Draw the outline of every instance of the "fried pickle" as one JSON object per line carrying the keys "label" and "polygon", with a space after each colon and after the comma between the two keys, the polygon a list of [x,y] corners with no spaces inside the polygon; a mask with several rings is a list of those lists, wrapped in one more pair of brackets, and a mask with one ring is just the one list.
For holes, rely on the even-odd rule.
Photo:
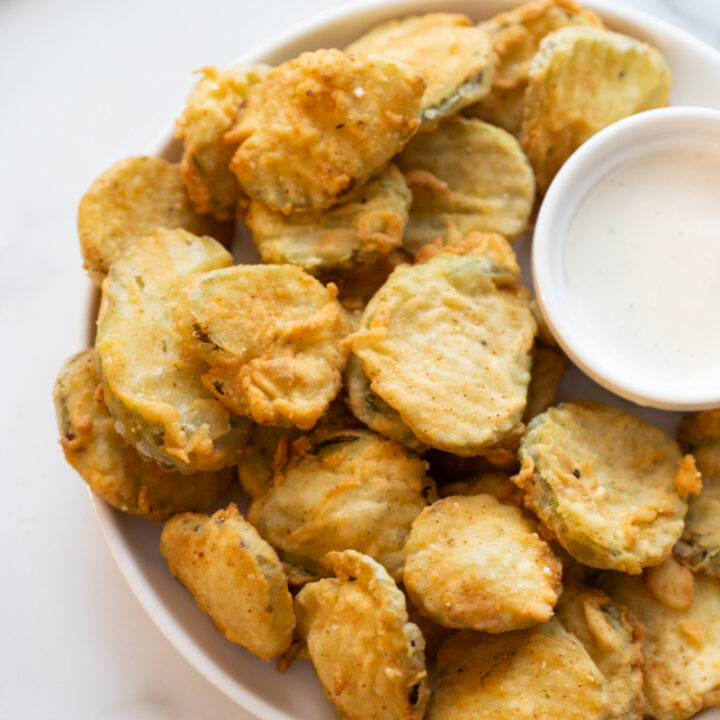
{"label": "fried pickle", "polygon": [[495,58],[489,36],[482,30],[473,26],[468,16],[452,13],[431,13],[424,15],[390,20],[375,27],[344,50],[347,54],[378,55],[404,63],[418,71],[427,83],[422,103],[422,122],[429,123],[450,115],[485,96],[490,90],[495,70]]}
{"label": "fried pickle", "polygon": [[549,547],[538,535],[534,524],[523,516],[519,509],[502,504],[490,495],[448,496],[426,508],[414,521],[405,545],[404,587],[419,610],[443,626],[498,633],[522,629],[550,619],[561,590],[560,582],[562,566]]}
{"label": "fried pickle", "polygon": [[604,720],[642,720],[644,706],[641,641],[642,637],[642,627],[627,608],[616,604],[602,591],[564,582],[563,593],[556,608],[556,616],[565,629],[578,638],[606,680],[609,711]]}
{"label": "fried pickle", "polygon": [[281,564],[272,548],[242,516],[232,502],[227,509],[218,511],[211,516],[191,513],[177,515],[167,522],[161,536],[160,549],[173,575],[183,583],[195,598],[200,609],[207,613],[227,639],[244,647],[262,659],[270,659],[288,649],[292,640],[295,621],[293,602]]}
{"label": "fried pickle", "polygon": [[249,419],[235,417],[202,386],[201,377],[205,369],[203,361],[186,355],[176,324],[177,300],[184,287],[198,274],[230,265],[233,258],[220,244],[207,237],[196,237],[182,230],[158,229],[150,236],[139,241],[115,262],[103,286],[96,341],[96,364],[103,386],[105,400],[121,435],[144,455],[187,473],[199,470],[215,470],[235,463],[239,449],[245,444],[250,427]]}
{"label": "fried pickle", "polygon": [[425,642],[419,628],[408,620],[405,597],[382,566],[370,558],[352,550],[328,553],[325,563],[337,578],[321,580],[305,586],[295,599],[299,635],[306,640],[309,653],[325,694],[341,716],[349,720],[422,720],[429,696],[424,653]]}
{"label": "fried pickle", "polygon": [[704,411],[684,417],[679,429],[678,439],[685,448],[692,452],[702,477],[702,490],[699,495],[690,497],[683,535],[675,550],[694,571],[703,571],[715,577],[720,576],[720,409]]}
{"label": "fried pickle", "polygon": [[81,200],[78,212],[78,231],[84,266],[93,282],[99,287],[115,261],[136,242],[160,227],[185,229],[195,234],[212,236],[222,240],[228,238],[228,231],[213,220],[199,216],[193,209],[180,175],[180,166],[155,157],[139,156],[125,159],[112,166],[96,179]]}
{"label": "fried pickle", "polygon": [[325,575],[322,559],[328,551],[352,549],[364,553],[381,563],[397,579],[402,573],[404,544],[412,522],[425,507],[437,497],[434,482],[427,475],[424,461],[398,444],[367,430],[322,428],[311,436],[295,440],[285,457],[277,456],[272,486],[266,494],[252,503],[247,516],[263,537],[275,547],[283,560],[311,575]]}
{"label": "fried pickle", "polygon": [[467,113],[503,128],[514,135],[519,135],[522,123],[524,97],[532,59],[545,35],[568,25],[590,25],[602,27],[602,22],[597,15],[573,0],[537,0],[519,6],[507,12],[503,12],[477,26],[489,34],[498,60],[498,64],[490,93],[478,102],[467,109]]}
{"label": "fried pickle", "polygon": [[93,350],[86,350],[68,359],[59,373],[54,390],[54,397],[62,447],[67,461],[81,476],[93,492],[114,508],[151,520],[164,520],[176,513],[193,510],[203,510],[212,505],[232,483],[231,470],[222,470],[215,473],[201,472],[189,475],[164,470],[154,462],[144,460],[133,447],[125,442],[115,429],[113,420],[104,402],[102,388],[95,367]]}
{"label": "fried pickle", "polygon": [[359,358],[352,354],[347,366],[344,377],[349,406],[356,418],[373,430],[417,452],[421,452],[426,448],[403,421],[399,413],[390,406],[378,395],[371,390],[370,383],[364,373]]}
{"label": "fried pickle", "polygon": [[633,114],[667,105],[672,82],[671,74],[666,62],[658,50],[633,38],[592,26],[568,26],[545,36],[532,62],[524,102],[521,143],[534,169],[538,190],[544,192],[559,169],[573,151],[598,131],[616,121]]}
{"label": "fried pickle", "polygon": [[264,80],[251,88],[247,104],[236,126],[225,136],[227,141],[241,143],[231,162],[231,168],[248,194],[271,209],[287,213],[293,210],[323,209],[341,201],[355,188],[359,188],[380,171],[418,129],[425,82],[420,74],[403,64],[377,57],[347,56],[338,50],[319,50],[303,54],[269,71]]}
{"label": "fried pickle", "polygon": [[322,276],[347,270],[373,261],[401,245],[411,200],[411,195],[403,176],[395,165],[390,164],[385,170],[365,184],[359,193],[345,202],[323,211],[284,215],[266,208],[261,202],[252,201],[245,222],[252,231],[253,239],[264,263],[287,263],[298,265],[311,275]]}
{"label": "fried pickle", "polygon": [[565,403],[548,410],[531,421],[520,445],[521,471],[513,480],[526,491],[525,502],[540,518],[546,527],[575,559],[592,567],[619,570],[633,574],[641,573],[643,567],[657,565],[667,557],[682,533],[688,492],[699,490],[699,479],[696,472],[683,457],[677,444],[658,428],[617,408],[594,403]]}
{"label": "fried pickle", "polygon": [[314,426],[341,388],[343,370],[350,353],[342,341],[352,328],[346,314],[336,299],[336,287],[323,285],[298,267],[287,265],[239,265],[199,275],[188,285],[181,298],[178,327],[187,350],[199,356],[212,367],[202,377],[202,383],[217,399],[235,413],[250,417],[260,424],[298,427],[307,430]]}
{"label": "fried pickle", "polygon": [[522,509],[524,493],[511,481],[509,474],[499,471],[488,471],[469,476],[466,480],[460,480],[438,487],[438,495],[442,498],[458,495],[464,496],[479,495],[490,495],[503,504],[513,505]]}
{"label": "fried pickle", "polygon": [[494,635],[464,631],[452,634],[443,644],[438,654],[437,687],[431,698],[427,720],[535,720],[561,717],[565,720],[607,720],[609,707],[604,679],[594,662],[577,638],[563,628],[558,620],[553,619],[530,629]]}
{"label": "fried pickle", "polygon": [[525,406],[535,322],[528,307],[528,291],[512,284],[520,277],[513,251],[500,236],[474,234],[464,248],[448,248],[421,264],[396,268],[365,309],[359,331],[349,337],[353,352],[360,358],[365,376],[370,380],[370,389],[392,407],[420,441],[432,447],[466,456],[493,454],[499,445],[513,446],[522,430],[521,417]]}
{"label": "fried pickle", "polygon": [[201,214],[210,214],[220,221],[234,221],[238,202],[243,208],[247,203],[247,199],[229,165],[238,145],[224,142],[224,136],[234,125],[237,114],[245,103],[250,87],[261,80],[269,68],[263,65],[236,65],[223,70],[208,66],[202,70],[202,76],[189,94],[184,111],[176,121],[176,137],[183,139],[183,152],[181,164],[181,176],[195,211]]}
{"label": "fried pickle", "polygon": [[540,343],[536,343],[533,352],[530,382],[528,388],[527,402],[522,420],[526,423],[537,415],[545,411],[556,402],[559,384],[563,378],[567,365],[567,358],[560,350]]}
{"label": "fried pickle", "polygon": [[431,133],[420,133],[411,140],[397,161],[412,191],[413,199],[403,242],[405,251],[415,254],[422,246],[437,240],[448,245],[474,231],[499,233],[512,241],[525,230],[534,203],[535,183],[532,169],[517,140],[504,130],[475,119],[458,117],[443,122]]}
{"label": "fried pickle", "polygon": [[[686,720],[705,707],[720,706],[720,583],[704,574],[695,575],[693,596],[687,609],[679,610],[654,596],[648,588],[647,577],[632,577],[619,573],[602,573],[599,581],[602,588],[617,601],[627,606],[644,627],[642,638],[644,692],[646,700],[645,714],[659,720]],[[688,571],[670,558],[667,562],[680,572]]]}

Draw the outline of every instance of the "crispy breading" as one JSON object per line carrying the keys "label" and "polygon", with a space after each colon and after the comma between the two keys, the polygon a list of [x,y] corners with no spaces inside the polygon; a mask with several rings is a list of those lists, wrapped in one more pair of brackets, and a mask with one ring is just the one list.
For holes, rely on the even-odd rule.
{"label": "crispy breading", "polygon": [[236,125],[226,136],[226,141],[241,143],[231,162],[231,168],[249,195],[272,209],[287,213],[293,210],[323,209],[343,200],[354,188],[359,188],[380,171],[418,129],[425,82],[420,74],[403,64],[379,57],[347,56],[338,50],[319,50],[306,53],[269,71],[264,80],[251,88],[247,104]]}
{"label": "crispy breading", "polygon": [[520,447],[521,471],[513,480],[526,491],[525,502],[537,514],[548,529],[575,559],[592,567],[619,570],[637,575],[645,567],[660,564],[669,554],[682,532],[687,503],[676,487],[676,477],[681,472],[683,457],[677,444],[658,428],[617,408],[594,403],[565,403],[548,410],[531,421]]}
{"label": "crispy breading", "polygon": [[465,631],[452,634],[439,650],[437,686],[431,699],[427,720],[543,720],[560,717],[564,720],[607,720],[609,707],[603,676],[578,639],[564,629],[557,619],[553,619],[530,629],[493,635]]}
{"label": "crispy breading", "polygon": [[224,136],[232,127],[246,100],[249,88],[263,78],[269,68],[263,65],[235,65],[221,71],[214,67],[206,67],[201,70],[202,75],[188,96],[183,114],[176,120],[176,137],[183,139],[183,154],[181,164],[181,175],[194,208],[198,213],[214,215],[220,221],[234,221],[237,205],[247,206],[247,199],[229,165],[238,145],[224,142]]}
{"label": "crispy breading", "polygon": [[196,237],[182,230],[158,229],[150,236],[139,241],[116,262],[103,285],[96,342],[96,364],[104,389],[105,399],[119,432],[144,455],[187,473],[199,470],[213,470],[233,464],[248,435],[251,421],[235,417],[203,387],[201,380],[205,367],[203,361],[186,355],[177,326],[177,299],[186,285],[199,274],[232,264],[232,257],[220,244],[208,237]]}
{"label": "crispy breading", "polygon": [[295,599],[299,634],[307,643],[309,653],[325,694],[341,716],[349,720],[422,720],[429,696],[424,653],[425,642],[419,628],[408,620],[405,597],[382,566],[366,556],[352,550],[327,553],[326,566],[338,577],[319,581],[305,586]]}
{"label": "crispy breading", "polygon": [[173,575],[179,579],[194,596],[200,609],[209,614],[215,625],[230,641],[241,645],[262,659],[270,659],[288,649],[292,640],[295,621],[293,602],[281,564],[272,548],[240,514],[235,504],[231,503],[227,509],[218,511],[211,516],[193,513],[178,514],[167,522],[161,536],[160,549]]}
{"label": "crispy breading", "polygon": [[543,37],[549,33],[567,25],[584,25],[603,26],[601,19],[593,12],[573,0],[535,0],[493,17],[477,26],[489,34],[498,59],[498,63],[491,91],[487,96],[467,109],[468,113],[501,127],[515,135],[519,133],[522,124],[524,95],[531,63]]}
{"label": "crispy breading", "polygon": [[530,382],[528,388],[527,402],[522,420],[526,423],[537,415],[543,412],[556,402],[559,384],[563,378],[567,365],[567,358],[558,348],[545,345],[541,343],[536,343],[533,352]]}
{"label": "crispy breading", "polygon": [[559,169],[573,151],[597,132],[611,123],[633,114],[667,105],[673,78],[666,62],[658,50],[633,38],[596,27],[575,25],[565,27],[546,36],[532,62],[525,96],[521,143],[533,167],[539,191],[544,192]]}
{"label": "crispy breading", "polygon": [[390,164],[385,170],[365,184],[360,191],[346,201],[327,210],[286,215],[270,210],[257,201],[252,201],[245,222],[252,231],[254,241],[264,263],[288,263],[300,266],[307,272],[316,276],[325,276],[369,263],[401,246],[411,200],[411,194],[402,175],[395,165]]}
{"label": "crispy breading", "polygon": [[137,156],[120,161],[102,173],[93,183],[81,200],[78,212],[78,231],[84,266],[93,282],[99,287],[115,261],[138,240],[153,233],[157,228],[182,228],[198,235],[209,235],[224,241],[230,237],[231,229],[222,226],[213,220],[199,216],[193,209],[181,178],[179,166],[157,157]]}
{"label": "crispy breading", "polygon": [[426,508],[415,520],[405,545],[404,587],[418,609],[443,626],[498,633],[522,629],[550,619],[561,590],[561,564],[544,541],[538,536],[535,525],[516,508],[502,504],[489,494],[447,497]]}
{"label": "crispy breading", "polygon": [[523,288],[511,285],[518,277],[514,253],[502,237],[475,235],[474,242],[462,248],[448,248],[421,264],[397,267],[366,308],[358,331],[350,337],[353,352],[359,357],[373,392],[394,408],[420,441],[435,448],[467,456],[491,454],[499,444],[512,445],[522,430],[521,417],[525,406],[535,322],[528,307],[528,292]]}
{"label": "crispy breading", "polygon": [[473,231],[501,234],[512,241],[525,230],[534,203],[535,183],[532,169],[517,140],[504,130],[475,119],[458,117],[444,121],[431,133],[420,133],[411,140],[397,161],[412,191],[413,200],[403,242],[404,249],[414,255],[423,245],[434,242],[451,245]]}
{"label": "crispy breading", "polygon": [[164,470],[156,462],[144,460],[133,447],[125,442],[115,429],[114,421],[104,402],[102,389],[94,362],[94,353],[92,349],[77,354],[67,360],[59,373],[54,390],[54,396],[61,444],[67,461],[81,476],[93,492],[114,508],[151,520],[163,520],[178,512],[205,509],[214,503],[232,482],[232,472],[228,469],[215,472],[200,472],[190,475]]}
{"label": "crispy breading", "polygon": [[210,365],[210,370],[202,376],[202,383],[216,398],[236,414],[247,416],[264,425],[295,426],[306,430],[312,428],[340,390],[349,351],[342,341],[352,328],[344,310],[336,299],[337,290],[331,285],[327,287],[297,267],[289,265],[239,265],[202,274],[189,283],[180,300],[178,326],[187,351],[197,355]]}
{"label": "crispy breading", "polygon": [[578,638],[605,678],[609,709],[606,720],[642,720],[644,706],[641,641],[643,628],[629,610],[621,605],[615,604],[604,592],[564,581],[563,593],[556,608],[556,616],[566,630]]}
{"label": "crispy breading", "polygon": [[399,413],[386,403],[380,396],[373,392],[370,386],[370,382],[363,372],[362,365],[358,357],[352,354],[345,371],[344,378],[349,406],[355,416],[371,429],[417,452],[421,452],[426,448],[403,421]]}
{"label": "crispy breading", "polygon": [[495,71],[495,58],[489,37],[486,32],[474,26],[466,15],[451,13],[431,13],[391,20],[376,26],[345,49],[348,54],[378,55],[402,62],[418,71],[427,83],[422,104],[422,119],[424,123],[431,123],[456,112],[485,96],[490,91]]}
{"label": "crispy breading", "polygon": [[682,539],[674,549],[694,571],[703,571],[715,577],[720,576],[720,409],[712,409],[686,416],[681,423],[678,433],[678,438],[684,448],[692,452],[702,477],[702,490],[698,495],[689,497],[689,509],[685,521],[685,527]]}
{"label": "crispy breading", "polygon": [[248,516],[263,537],[277,549],[282,559],[312,575],[324,575],[322,559],[328,551],[357,550],[380,562],[397,579],[402,573],[404,544],[412,522],[424,508],[437,497],[434,482],[426,474],[426,463],[398,444],[367,430],[322,428],[310,436],[305,436],[293,442],[286,455],[276,455],[273,484],[266,494],[252,503]]}
{"label": "crispy breading", "polygon": [[443,498],[455,495],[467,496],[476,495],[490,495],[503,504],[513,505],[522,509],[524,493],[511,481],[509,474],[499,471],[490,471],[470,475],[467,479],[455,481],[439,487],[438,492],[439,496]]}
{"label": "crispy breading", "polygon": [[[694,576],[694,598],[690,607],[684,610],[675,609],[654,597],[647,587],[647,578],[630,576],[620,573],[602,573],[599,583],[617,601],[627,606],[644,627],[642,638],[644,692],[646,699],[645,714],[659,720],[686,720],[705,707],[720,706],[720,583],[702,573]],[[676,570],[685,570],[675,563]]]}

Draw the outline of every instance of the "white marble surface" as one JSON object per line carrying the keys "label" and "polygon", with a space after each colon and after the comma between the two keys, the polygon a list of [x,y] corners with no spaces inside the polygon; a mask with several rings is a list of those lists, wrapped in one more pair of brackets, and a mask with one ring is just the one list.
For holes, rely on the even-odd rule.
{"label": "white marble surface", "polygon": [[[84,345],[86,286],[75,239],[75,212],[78,199],[98,172],[118,159],[144,150],[152,136],[178,108],[189,86],[191,71],[207,63],[223,64],[273,33],[336,3],[331,0],[202,0],[123,0],[0,0],[0,376],[2,385],[0,423],[3,468],[0,537],[0,718],[71,718],[78,720],[183,720],[200,717],[249,718],[191,668],[163,638],[136,601],[117,570],[98,530],[83,483],[61,459],[49,396],[61,360]],[[626,0],[629,5],[648,10],[720,47],[720,17],[717,0]]]}

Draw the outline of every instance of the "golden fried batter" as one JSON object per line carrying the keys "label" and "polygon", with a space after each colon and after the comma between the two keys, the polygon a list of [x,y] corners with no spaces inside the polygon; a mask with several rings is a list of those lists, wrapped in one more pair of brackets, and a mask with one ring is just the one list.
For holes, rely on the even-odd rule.
{"label": "golden fried batter", "polygon": [[262,65],[238,65],[222,70],[212,67],[206,67],[201,71],[202,76],[188,96],[185,109],[176,122],[176,136],[183,139],[184,148],[181,165],[181,175],[194,208],[198,213],[214,215],[220,221],[233,221],[239,200],[246,206],[247,200],[229,166],[238,145],[224,142],[224,136],[232,127],[246,99],[250,87],[261,80],[269,68]]}
{"label": "golden fried batter", "polygon": [[425,15],[391,20],[375,27],[344,50],[347,54],[378,55],[404,63],[418,71],[427,83],[422,104],[422,122],[433,122],[456,112],[486,95],[490,90],[495,70],[495,58],[489,37],[485,31],[473,26],[466,15],[451,13],[430,13]]}
{"label": "golden fried batter", "polygon": [[690,566],[695,571],[702,570],[715,577],[720,576],[720,408],[701,412],[684,417],[677,436],[685,448],[692,452],[702,477],[702,489],[700,494],[689,498],[689,507],[682,539],[674,549]]}
{"label": "golden fried batter", "polygon": [[411,140],[397,161],[413,193],[413,200],[403,242],[405,250],[414,254],[424,245],[439,240],[443,244],[452,244],[472,231],[499,233],[512,241],[526,229],[535,196],[535,183],[532,169],[517,140],[505,131],[476,119],[458,117],[443,122],[431,133],[420,133]]}
{"label": "golden fried batter", "polygon": [[93,282],[99,287],[115,261],[139,239],[151,234],[157,228],[182,228],[199,235],[210,235],[222,240],[230,236],[228,231],[212,220],[198,216],[193,209],[180,176],[180,167],[157,157],[138,156],[125,159],[112,166],[96,179],[81,200],[78,213],[78,231],[84,266]]}
{"label": "golden fried batter", "polygon": [[361,191],[345,202],[327,210],[308,213],[294,213],[287,216],[269,209],[257,201],[252,201],[245,222],[252,231],[254,241],[264,263],[289,263],[299,266],[312,275],[325,276],[371,262],[401,245],[411,200],[411,194],[402,175],[395,165],[391,165],[362,187]]}
{"label": "golden fried batter", "polygon": [[273,485],[266,495],[252,503],[248,516],[263,537],[277,549],[282,559],[312,574],[323,575],[322,559],[328,551],[352,549],[364,553],[384,565],[390,574],[399,579],[402,572],[404,544],[412,522],[425,507],[437,497],[434,483],[426,474],[426,463],[399,445],[368,430],[322,428],[312,435],[295,440],[287,456],[277,455]]}
{"label": "golden fried batter", "polygon": [[103,286],[96,342],[96,362],[108,406],[123,437],[145,455],[184,472],[218,469],[235,463],[239,449],[244,445],[251,425],[247,419],[235,417],[203,387],[201,380],[205,367],[203,362],[186,354],[176,325],[178,295],[196,275],[231,264],[232,257],[220,244],[207,237],[196,237],[182,230],[158,229],[153,235],[139,241],[116,262]]}
{"label": "golden fried batter", "polygon": [[342,341],[352,328],[344,311],[335,298],[337,290],[332,286],[326,287],[299,268],[288,265],[239,265],[199,275],[186,289],[181,300],[178,326],[188,350],[200,356],[212,367],[202,378],[203,385],[221,402],[234,412],[266,425],[295,426],[309,430],[325,412],[341,387],[341,377],[349,352]]}
{"label": "golden fried batter", "polygon": [[574,150],[602,128],[629,115],[667,105],[672,82],[669,68],[658,50],[633,38],[592,26],[568,26],[546,36],[532,62],[524,103],[521,143],[533,167],[539,191],[544,192],[561,166]]}
{"label": "golden fried batter", "polygon": [[444,626],[498,633],[522,629],[551,618],[560,592],[561,564],[544,541],[540,539],[533,523],[524,517],[519,509],[502,504],[489,494],[467,496],[451,496],[440,500],[424,510],[414,521],[405,546],[404,587],[419,610]]}
{"label": "golden fried batter", "polygon": [[347,56],[337,49],[306,53],[269,71],[264,80],[251,88],[247,105],[234,129],[225,136],[227,141],[241,143],[230,166],[248,194],[271,209],[285,212],[326,208],[342,200],[355,188],[359,188],[382,169],[419,127],[421,103],[425,83],[422,77],[408,66],[378,57]]}
{"label": "golden fried batter", "polygon": [[530,385],[528,387],[527,403],[522,420],[527,423],[534,417],[543,412],[556,402],[558,386],[564,375],[567,365],[567,358],[560,350],[537,342],[533,350]]}
{"label": "golden fried batter", "polygon": [[378,395],[371,390],[369,381],[364,374],[359,358],[352,354],[346,368],[344,379],[347,392],[349,406],[356,418],[373,430],[417,452],[421,452],[426,448],[403,421],[399,413],[390,406]]}
{"label": "golden fried batter", "polygon": [[345,720],[422,720],[429,696],[424,654],[425,643],[419,628],[408,620],[405,597],[382,566],[370,558],[352,550],[328,553],[326,565],[338,577],[307,584],[295,599],[299,634],[305,641],[325,695]]}
{"label": "golden fried batter", "polygon": [[641,641],[643,628],[625,606],[615,604],[604,592],[564,581],[563,593],[556,608],[556,616],[566,630],[578,638],[605,678],[609,709],[606,720],[642,720],[644,706]]}
{"label": "golden fried batter", "polygon": [[607,720],[609,708],[604,679],[593,661],[576,637],[565,630],[557,620],[553,620],[530,629],[492,636],[468,631],[453,634],[445,642],[439,651],[437,687],[431,699],[427,720],[548,720],[555,717],[564,720]]}
{"label": "golden fried batter", "polygon": [[602,22],[597,15],[573,0],[535,0],[498,15],[477,26],[490,35],[494,51],[499,59],[490,94],[467,109],[468,113],[501,127],[515,135],[521,130],[523,111],[523,101],[532,59],[545,35],[568,25],[590,25],[602,27]]}
{"label": "golden fried batter", "polygon": [[95,367],[93,350],[86,350],[71,357],[61,369],[53,390],[62,447],[67,460],[81,475],[93,492],[114,508],[152,520],[163,520],[178,512],[205,509],[215,502],[232,482],[231,470],[222,470],[216,473],[202,472],[189,475],[164,470],[155,463],[143,460],[134,448],[126,443],[115,429],[114,422],[104,402],[102,389]]}
{"label": "golden fried batter", "polygon": [[455,481],[438,488],[438,495],[443,498],[455,495],[467,496],[476,495],[490,495],[503,504],[516,506],[522,509],[524,493],[514,484],[506,473],[498,471],[488,471],[469,476],[467,479]]}
{"label": "golden fried batter", "polygon": [[473,242],[462,248],[447,248],[424,263],[396,268],[368,305],[362,319],[360,330],[351,336],[352,350],[360,359],[372,390],[394,409],[419,440],[432,447],[466,456],[492,453],[495,445],[512,442],[522,430],[521,417],[525,406],[535,322],[528,307],[528,295],[526,289],[508,285],[519,279],[514,253],[500,236],[474,235]]}
{"label": "golden fried batter", "polygon": [[[686,720],[705,707],[720,706],[720,585],[718,581],[703,574],[696,575],[694,581],[694,598],[690,607],[685,610],[674,609],[652,595],[643,577],[632,577],[619,573],[603,573],[599,583],[617,601],[627,606],[644,627],[642,638],[644,692],[646,700],[645,714],[660,720]],[[674,567],[680,571],[686,570],[675,563]]]}
{"label": "golden fried batter", "polygon": [[292,640],[295,621],[293,602],[281,564],[273,550],[242,517],[232,502],[226,510],[219,510],[211,516],[189,513],[177,515],[167,522],[162,532],[160,549],[173,575],[179,579],[194,596],[200,609],[209,614],[215,625],[230,641],[241,645],[262,659],[269,659],[287,650]]}
{"label": "golden fried batter", "polygon": [[535,418],[529,425],[520,447],[522,470],[513,480],[526,491],[525,502],[575,559],[592,567],[621,570],[633,574],[640,573],[643,567],[657,565],[669,555],[683,528],[687,490],[680,481],[687,469],[678,445],[659,429],[616,408],[595,403],[566,403],[552,408]]}

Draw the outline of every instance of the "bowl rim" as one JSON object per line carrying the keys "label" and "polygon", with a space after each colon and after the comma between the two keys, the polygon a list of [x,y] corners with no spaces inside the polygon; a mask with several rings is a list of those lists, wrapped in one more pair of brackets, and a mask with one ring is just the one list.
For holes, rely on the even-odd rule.
{"label": "bowl rim", "polygon": [[[298,720],[298,718],[278,709],[253,693],[249,686],[240,685],[213,660],[192,638],[181,623],[177,622],[165,608],[162,597],[152,586],[136,564],[123,533],[121,513],[116,511],[88,490],[101,531],[122,574],[141,605],[167,640],[201,675],[228,697],[257,718],[264,720]],[[316,14],[290,27],[239,56],[235,62],[242,63],[267,62],[269,57],[279,53],[292,44],[308,41],[312,34],[326,31],[340,20],[351,21],[385,10],[388,17],[434,11],[442,4],[437,0],[352,0]],[[585,0],[584,5],[597,12],[611,23],[642,25],[649,33],[669,39],[672,45],[680,43],[693,48],[694,52],[720,65],[720,52],[690,33],[648,13],[622,4],[613,0]],[[147,149],[147,154],[162,156],[171,151],[178,141],[174,137],[174,118],[180,114],[176,112],[154,137]],[[93,313],[93,299],[97,297],[97,289],[91,286],[88,295],[88,312]],[[94,315],[91,319],[91,328],[95,320]],[[514,5],[521,4],[522,0],[517,0]]]}
{"label": "bowl rim", "polygon": [[720,381],[706,390],[699,389],[687,390],[654,380],[652,376],[635,373],[630,365],[603,363],[602,342],[588,342],[594,335],[585,325],[579,332],[580,320],[574,314],[562,275],[562,253],[567,237],[567,228],[577,207],[600,179],[623,162],[675,139],[705,140],[716,145],[720,139],[720,110],[697,106],[672,106],[639,113],[616,122],[600,131],[578,148],[558,171],[541,204],[533,236],[532,253],[532,276],[536,297],[543,316],[552,333],[565,353],[585,374],[613,393],[641,405],[672,411],[696,411],[720,406]]}

